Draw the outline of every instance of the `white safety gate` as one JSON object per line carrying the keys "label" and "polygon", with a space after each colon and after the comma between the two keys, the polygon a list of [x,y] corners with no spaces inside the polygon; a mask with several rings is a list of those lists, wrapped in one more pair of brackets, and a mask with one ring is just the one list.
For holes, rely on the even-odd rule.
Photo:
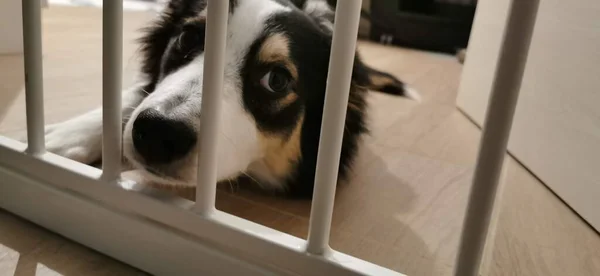
{"label": "white safety gate", "polygon": [[[99,170],[45,151],[41,40],[41,0],[23,0],[24,46],[28,145],[0,136],[0,207],[80,243],[153,274],[170,275],[401,275],[395,272],[333,250],[328,246],[344,121],[362,0],[338,1],[323,122],[308,239],[303,240],[245,220],[215,209],[216,177],[215,173],[216,141],[220,108],[218,99],[222,84],[225,34],[229,1],[209,0],[206,37],[206,53],[202,110],[197,195],[196,203],[172,196],[120,179],[121,145],[122,1],[105,0],[103,10],[103,169]],[[455,276],[478,275],[492,209],[530,42],[539,0],[513,0],[511,6],[485,124],[461,240]]]}

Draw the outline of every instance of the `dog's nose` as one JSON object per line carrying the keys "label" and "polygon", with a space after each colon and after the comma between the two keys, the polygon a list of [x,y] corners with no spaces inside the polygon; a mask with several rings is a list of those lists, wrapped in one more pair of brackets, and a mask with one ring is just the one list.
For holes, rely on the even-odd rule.
{"label": "dog's nose", "polygon": [[191,126],[182,121],[173,119],[154,109],[146,109],[139,113],[133,124],[132,133],[132,138],[135,149],[144,159],[149,164],[165,164],[181,158],[187,154],[195,144],[197,139],[197,135]]}

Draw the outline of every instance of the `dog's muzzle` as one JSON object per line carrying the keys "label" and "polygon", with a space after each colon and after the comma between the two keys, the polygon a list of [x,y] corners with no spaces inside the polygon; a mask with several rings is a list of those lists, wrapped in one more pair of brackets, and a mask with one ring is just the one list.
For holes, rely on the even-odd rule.
{"label": "dog's muzzle", "polygon": [[143,159],[147,165],[156,165],[167,164],[182,158],[186,156],[195,145],[197,140],[197,134],[194,130],[194,128],[184,121],[172,118],[167,114],[162,113],[156,109],[148,108],[139,113],[133,124],[132,133],[132,137],[134,148]]}

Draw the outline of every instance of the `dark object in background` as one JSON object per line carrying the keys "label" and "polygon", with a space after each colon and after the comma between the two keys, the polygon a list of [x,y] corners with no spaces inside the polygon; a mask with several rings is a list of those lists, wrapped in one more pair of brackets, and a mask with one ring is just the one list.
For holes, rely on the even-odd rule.
{"label": "dark object in background", "polygon": [[[427,14],[432,12],[434,5],[435,0],[407,0],[403,1],[398,1],[398,8],[397,10],[407,11],[416,13]],[[372,2],[379,2],[376,0]]]}
{"label": "dark object in background", "polygon": [[426,50],[450,53],[454,54],[458,49],[467,47],[475,12],[476,0],[464,0],[460,2],[468,2],[472,4],[460,4],[450,3],[457,1],[446,0],[372,0],[369,17],[371,22],[370,39],[379,42]]}

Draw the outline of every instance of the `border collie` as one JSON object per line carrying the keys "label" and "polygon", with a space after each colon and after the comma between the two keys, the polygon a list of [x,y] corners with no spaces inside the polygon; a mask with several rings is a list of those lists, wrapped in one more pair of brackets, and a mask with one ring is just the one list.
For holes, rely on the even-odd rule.
{"label": "border collie", "polygon": [[[224,84],[221,96],[222,111],[218,146],[217,175],[219,181],[229,180],[246,175],[258,181],[260,189],[279,192],[291,196],[308,198],[312,195],[331,45],[334,16],[334,1],[308,0],[230,0],[230,5],[227,32]],[[123,92],[123,149],[126,160],[137,169],[142,170],[146,179],[163,184],[195,186],[197,160],[197,138],[201,113],[206,0],[171,0],[157,18],[145,30],[140,40],[142,61],[139,82]],[[370,90],[417,99],[418,95],[405,88],[402,82],[390,74],[373,69],[363,63],[357,52],[354,64],[351,89],[348,103],[339,173],[340,180],[346,178],[360,143],[361,136],[367,132],[366,115],[366,97]],[[102,135],[102,109],[97,109],[61,123],[46,127],[46,143],[49,151],[86,164],[91,164],[101,159]]]}

